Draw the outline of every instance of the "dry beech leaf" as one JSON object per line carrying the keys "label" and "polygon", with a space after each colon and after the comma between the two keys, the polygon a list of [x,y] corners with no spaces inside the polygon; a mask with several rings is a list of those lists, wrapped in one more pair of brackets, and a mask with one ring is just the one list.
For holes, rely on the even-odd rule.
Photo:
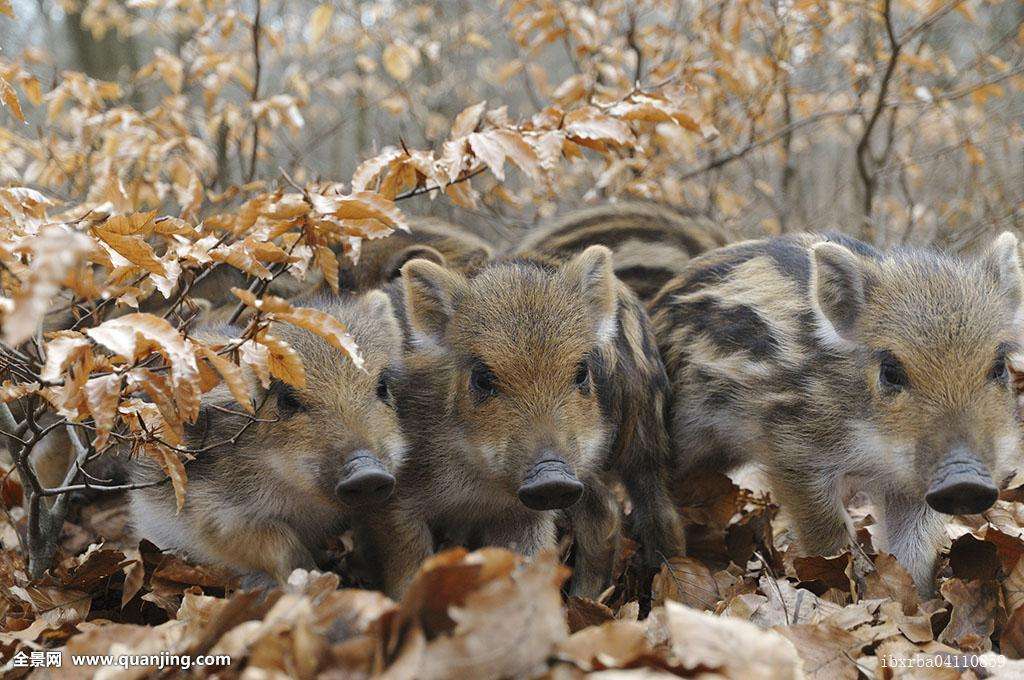
{"label": "dry beech leaf", "polygon": [[4,78],[0,75],[0,99],[9,110],[14,117],[24,124],[25,118],[17,95],[12,85]]}
{"label": "dry beech leaf", "polygon": [[509,572],[505,571],[509,553],[493,549],[467,555],[463,552],[454,554],[454,558],[469,568],[477,563],[484,574],[488,571],[487,561],[496,560],[499,571],[447,608],[454,626],[451,630],[434,638],[411,653],[410,661],[415,658],[416,676],[424,679],[454,677],[497,678],[521,676],[536,669],[554,652],[556,645],[569,637],[559,590],[568,573],[552,553],[545,553]]}
{"label": "dry beech leaf", "polygon": [[348,332],[345,326],[336,318],[322,311],[310,308],[298,307],[289,312],[275,314],[275,319],[286,322],[304,329],[322,337],[337,349],[346,355],[359,368],[363,368],[364,360],[354,339]]}
{"label": "dry beech leaf", "polygon": [[93,444],[97,450],[102,450],[106,444],[117,417],[117,407],[120,399],[121,385],[121,376],[117,374],[93,378],[86,382],[85,389],[86,398],[90,413],[95,421],[96,433]]}
{"label": "dry beech leaf", "polygon": [[299,355],[286,341],[264,332],[255,338],[256,342],[267,348],[267,365],[271,375],[296,388],[305,388],[306,373]]}
{"label": "dry beech leaf", "polygon": [[415,66],[419,64],[419,53],[416,49],[405,43],[392,43],[385,47],[382,57],[383,64],[388,74],[398,81],[404,81],[409,79]]}
{"label": "dry beech leaf", "polygon": [[312,13],[309,20],[310,36],[310,41],[313,46],[317,45],[323,38],[330,26],[333,15],[333,9],[332,5],[328,3],[324,3],[316,8]]}
{"label": "dry beech leaf", "polygon": [[451,125],[450,134],[451,138],[456,138],[465,136],[476,130],[486,109],[486,101],[481,101],[466,108],[456,116]]}
{"label": "dry beech leaf", "polygon": [[3,341],[12,346],[17,346],[32,336],[50,308],[51,302],[60,289],[60,283],[68,273],[78,268],[95,246],[87,236],[62,225],[49,225],[40,230],[38,234],[27,239],[24,246],[31,256],[30,265],[24,273],[19,275],[20,285],[11,293],[10,307],[0,303],[0,309],[3,313]]}
{"label": "dry beech leaf", "polygon": [[804,662],[805,676],[809,680],[856,680],[860,677],[858,667],[855,661],[865,643],[849,632],[827,623],[805,624],[774,628],[777,632],[788,638],[800,655]]}
{"label": "dry beech leaf", "polygon": [[559,657],[571,661],[582,670],[589,671],[599,668],[628,668],[643,655],[652,653],[652,649],[646,633],[646,625],[639,622],[614,620],[597,626],[590,626],[574,634],[560,644],[558,648]]}
{"label": "dry beech leaf", "polygon": [[673,653],[686,669],[708,669],[716,671],[727,677],[734,677],[752,680],[797,680],[803,677],[800,658],[794,646],[784,637],[775,632],[763,630],[752,624],[738,619],[717,616],[690,608],[669,600],[664,606],[663,615]]}
{"label": "dry beech leaf", "polygon": [[210,348],[198,343],[195,347],[197,354],[210,363],[220,375],[236,402],[249,413],[254,413],[254,408],[249,387],[240,367],[229,360],[220,356]]}
{"label": "dry beech leaf", "polygon": [[310,198],[315,211],[343,220],[353,220],[368,219],[378,221],[387,227],[409,231],[409,226],[405,217],[393,201],[374,193],[364,191],[345,196],[335,195],[312,194]]}
{"label": "dry beech leaf", "polygon": [[336,295],[339,291],[339,280],[340,266],[334,251],[325,246],[317,246],[315,250],[315,260],[318,267],[322,273],[325,280]]}
{"label": "dry beech leaf", "polygon": [[663,604],[667,600],[673,600],[697,609],[714,610],[721,597],[716,580],[708,567],[696,559],[688,557],[673,557],[663,563],[652,584],[652,596],[655,604]]}
{"label": "dry beech leaf", "polygon": [[111,351],[130,360],[135,359],[138,351],[143,347],[151,347],[167,358],[171,368],[170,373],[174,399],[182,419],[192,421],[198,416],[199,398],[199,372],[194,351],[191,344],[166,320],[148,313],[133,313],[107,321],[86,331],[91,338]]}
{"label": "dry beech leaf", "polygon": [[166,447],[156,443],[147,442],[143,446],[144,450],[152,459],[158,463],[171,480],[175,496],[177,512],[180,512],[184,505],[188,480],[186,470],[177,453]]}
{"label": "dry beech leaf", "polygon": [[364,360],[353,337],[349,334],[345,325],[332,315],[317,309],[302,307],[294,307],[284,299],[273,295],[266,295],[259,299],[249,291],[232,287],[232,292],[246,305],[271,315],[274,320],[285,322],[308,331],[322,338],[349,358],[357,367],[362,368]]}
{"label": "dry beech leaf", "polygon": [[74,361],[79,354],[89,349],[90,345],[86,338],[76,334],[56,337],[46,344],[46,361],[41,372],[40,377],[47,382],[56,382],[60,380],[66,366]]}
{"label": "dry beech leaf", "polygon": [[955,577],[944,582],[941,587],[941,594],[952,606],[950,621],[940,635],[938,640],[956,648],[979,653],[991,650],[991,637],[1000,618],[1005,617],[1000,601],[999,590],[994,581],[964,581]]}

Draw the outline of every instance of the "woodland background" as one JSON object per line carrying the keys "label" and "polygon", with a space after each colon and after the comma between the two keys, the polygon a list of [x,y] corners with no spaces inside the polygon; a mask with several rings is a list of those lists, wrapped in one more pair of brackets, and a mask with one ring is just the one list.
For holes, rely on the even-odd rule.
{"label": "woodland background", "polygon": [[[156,458],[184,502],[191,451],[181,443],[182,421],[194,415],[200,393],[221,380],[238,387],[238,364],[296,384],[305,377],[294,351],[267,331],[271,322],[302,324],[359,359],[343,327],[266,294],[278,276],[330,276],[363,239],[383,237],[415,215],[440,214],[503,246],[546,217],[579,204],[631,197],[659,201],[709,216],[734,236],[839,228],[879,245],[922,242],[967,251],[1024,222],[1024,3],[1011,0],[721,1],[291,2],[0,0],[0,391],[7,456],[1,459],[0,663],[25,650],[230,650],[237,661],[225,675],[392,673],[394,677],[549,673],[563,677],[603,669],[733,677],[913,677],[878,665],[884,654],[1024,653],[1022,494],[1012,489],[983,520],[955,523],[940,599],[918,603],[904,573],[884,555],[868,557],[874,571],[858,574],[852,557],[795,559],[786,551],[787,527],[767,498],[721,479],[708,481],[703,505],[684,510],[700,536],[692,555],[664,565],[649,603],[627,559],[617,588],[603,603],[559,600],[563,571],[547,560],[521,569],[508,553],[446,554],[424,571],[418,588],[398,607],[371,591],[338,590],[333,576],[308,576],[265,601],[235,592],[230,578],[130,542],[123,529],[122,488],[91,480],[79,467],[119,449]],[[226,301],[255,311],[240,337],[217,347],[187,338],[203,283],[218,263],[239,270],[239,292]],[[74,455],[52,481],[35,472],[30,459],[58,435]],[[866,552],[873,522],[865,510],[858,516]],[[344,585],[345,544],[337,548]]]}

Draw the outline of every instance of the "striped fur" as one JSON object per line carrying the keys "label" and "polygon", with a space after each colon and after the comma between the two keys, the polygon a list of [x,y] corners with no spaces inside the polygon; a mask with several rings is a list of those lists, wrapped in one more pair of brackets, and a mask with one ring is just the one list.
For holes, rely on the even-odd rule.
{"label": "striped fur", "polygon": [[891,552],[909,569],[922,593],[931,592],[936,551],[944,536],[941,516],[924,503],[925,495],[953,449],[969,449],[997,482],[1019,462],[1019,431],[1014,416],[1014,397],[1000,368],[1021,337],[1019,319],[1022,285],[1017,240],[1008,234],[980,261],[966,261],[927,251],[905,250],[883,253],[845,236],[800,235],[735,244],[695,259],[651,301],[650,312],[673,392],[668,421],[681,481],[697,469],[727,470],[752,460],[764,465],[776,497],[792,515],[804,549],[815,554],[834,553],[848,544],[848,518],[842,505],[844,492],[863,489],[872,497]]}
{"label": "striped fur", "polygon": [[[294,568],[315,568],[317,555],[331,538],[350,523],[357,523],[374,509],[347,507],[334,492],[348,455],[359,450],[371,451],[393,473],[405,452],[405,440],[392,402],[381,398],[380,380],[401,370],[401,336],[388,296],[378,290],[355,300],[324,299],[305,302],[336,317],[346,324],[361,348],[365,360],[364,371],[320,337],[290,325],[275,326],[273,334],[289,343],[302,359],[307,380],[304,388],[293,388],[275,380],[267,390],[247,368],[245,374],[257,411],[258,422],[233,414],[242,411],[225,385],[220,385],[203,396],[198,422],[186,428],[186,446],[202,450],[187,466],[188,484],[184,507],[177,513],[174,492],[169,484],[136,490],[131,495],[131,518],[136,533],[165,549],[180,551],[200,561],[226,565],[243,574],[251,585],[285,581]],[[165,473],[144,455],[132,462],[132,481],[144,483],[165,479]],[[223,341],[238,334],[239,329],[221,325],[198,331],[206,339]]]}
{"label": "striped fur", "polygon": [[[410,439],[410,455],[400,471],[393,512],[381,517],[368,542],[402,546],[382,565],[387,593],[398,596],[437,538],[470,545],[504,545],[528,554],[554,545],[556,511],[530,511],[516,498],[516,489],[541,452],[558,451],[587,488],[581,500],[564,512],[572,525],[577,549],[572,592],[594,597],[609,583],[620,514],[604,477],[609,471],[622,478],[634,502],[634,526],[651,561],[681,550],[679,520],[667,495],[668,445],[662,420],[668,385],[646,314],[638,300],[612,273],[610,251],[596,246],[559,266],[519,259],[494,262],[469,279],[418,260],[404,266],[403,288],[394,290],[393,299],[405,318],[411,337],[405,358],[406,372],[397,393],[403,426]],[[472,373],[481,364],[493,372],[498,388],[493,396],[481,396],[473,390]],[[590,373],[584,386],[574,381],[583,364]]]}
{"label": "striped fur", "polygon": [[701,216],[678,212],[669,207],[653,203],[625,202],[586,208],[570,212],[532,230],[514,250],[518,254],[563,261],[591,245],[604,245],[613,251],[616,276],[630,286],[642,300],[647,301],[670,279],[681,271],[690,259],[726,243],[725,236],[717,226]]}

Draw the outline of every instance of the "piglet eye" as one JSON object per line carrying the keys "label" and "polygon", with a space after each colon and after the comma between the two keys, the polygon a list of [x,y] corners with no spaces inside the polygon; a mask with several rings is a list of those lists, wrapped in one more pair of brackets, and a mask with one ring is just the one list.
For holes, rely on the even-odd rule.
{"label": "piglet eye", "polygon": [[381,372],[378,381],[376,389],[376,394],[379,400],[386,403],[391,403],[392,399],[391,377],[386,370]]}
{"label": "piglet eye", "polygon": [[297,413],[307,410],[306,405],[302,402],[294,389],[279,382],[277,389],[277,409],[281,417],[289,417]]}
{"label": "piglet eye", "polygon": [[905,390],[909,385],[909,379],[904,368],[897,358],[889,352],[882,352],[879,357],[879,381],[883,389],[891,393],[899,392]]}
{"label": "piglet eye", "polygon": [[576,373],[574,378],[574,382],[577,388],[582,390],[587,388],[590,382],[590,369],[588,363],[584,360],[578,364]]}
{"label": "piglet eye", "polygon": [[1009,379],[1009,369],[1007,360],[1005,356],[998,357],[991,370],[989,376],[990,379],[1001,383],[1006,383]]}
{"label": "piglet eye", "polygon": [[471,370],[470,381],[470,388],[478,397],[485,398],[491,397],[497,394],[497,378],[491,369],[481,362],[477,362]]}

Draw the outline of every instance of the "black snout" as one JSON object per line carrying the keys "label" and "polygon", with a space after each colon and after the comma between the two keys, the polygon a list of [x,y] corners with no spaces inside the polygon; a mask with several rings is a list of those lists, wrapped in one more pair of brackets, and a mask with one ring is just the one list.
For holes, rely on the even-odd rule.
{"label": "black snout", "polygon": [[925,498],[929,506],[941,513],[953,515],[979,514],[992,506],[998,497],[998,489],[986,467],[972,452],[963,447],[956,447],[940,465],[934,476]]}
{"label": "black snout", "polygon": [[566,508],[574,504],[581,497],[584,487],[565,460],[557,456],[551,456],[539,461],[528,473],[518,491],[518,497],[523,504],[532,510],[548,510]]}
{"label": "black snout", "polygon": [[392,494],[395,484],[395,478],[385,468],[378,458],[370,450],[358,450],[349,455],[342,467],[340,479],[336,487],[337,496],[347,505],[360,506],[383,502]]}

